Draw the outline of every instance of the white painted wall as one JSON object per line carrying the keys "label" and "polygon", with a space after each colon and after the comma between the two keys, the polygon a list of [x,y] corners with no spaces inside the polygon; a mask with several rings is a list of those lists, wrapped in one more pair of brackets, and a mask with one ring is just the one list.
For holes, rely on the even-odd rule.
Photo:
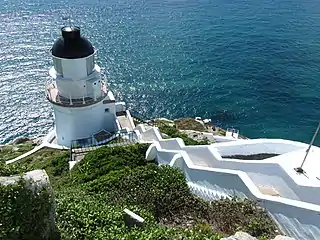
{"label": "white painted wall", "polygon": [[254,139],[250,140],[239,140],[235,142],[218,143],[214,145],[218,150],[218,151],[222,156],[239,155],[248,155],[262,153],[267,153],[282,154],[301,149],[308,147],[307,144],[286,140],[280,139]]}
{"label": "white painted wall", "polygon": [[116,112],[121,112],[126,111],[126,106],[125,102],[117,102],[115,106],[116,106]]}
{"label": "white painted wall", "polygon": [[89,97],[93,99],[101,97],[103,93],[101,92],[102,85],[100,72],[99,72],[95,70],[90,75],[80,79],[67,78],[59,76],[56,76],[55,81],[56,79],[56,84],[60,95],[67,98],[79,99],[85,97],[83,98]]}
{"label": "white painted wall", "polygon": [[173,139],[171,139],[159,140],[159,145],[160,143],[161,148],[168,150],[181,150],[181,144],[185,145],[184,144],[182,140],[181,142],[181,139],[175,138]]}
{"label": "white painted wall", "polygon": [[[236,170],[240,170],[249,174],[254,182],[262,186],[274,187],[280,191],[282,197],[290,198],[316,204],[320,204],[320,180],[318,185],[313,186],[307,185],[303,185],[303,181],[299,181],[298,177],[294,171],[288,172],[279,165],[276,159],[282,157],[282,156],[272,158],[273,162],[269,162],[266,160],[249,160],[245,161],[232,159],[222,159],[216,147],[217,143],[210,146],[182,146],[180,151],[184,151],[192,163],[198,166]],[[169,148],[163,148],[164,144],[162,142],[159,146],[166,150],[170,149],[172,150],[176,150],[175,153],[179,153],[179,148],[175,146],[175,149]],[[245,155],[251,154],[247,152],[241,152]],[[158,148],[158,152],[160,152],[162,148]],[[277,140],[276,141],[279,145],[281,143]],[[252,144],[252,146],[257,146],[257,144]],[[288,144],[285,140],[285,146]],[[171,145],[179,144],[177,142]],[[244,140],[247,141],[255,141],[253,140]],[[168,140],[160,140],[164,142]],[[297,144],[299,148],[301,144]],[[174,138],[169,141],[174,141]],[[295,143],[291,144],[295,146]],[[270,142],[271,140],[266,140]]]}
{"label": "white painted wall", "polygon": [[[58,144],[70,147],[71,141],[72,140],[89,137],[103,129],[110,132],[114,132],[117,131],[115,112],[115,104],[113,103],[103,104],[102,101],[96,104],[84,107],[80,107],[68,108],[59,106],[52,104],[54,110],[55,120],[55,124],[57,136],[57,140]],[[105,108],[109,108],[109,112],[105,112]]]}
{"label": "white painted wall", "polygon": [[68,99],[70,98],[73,99],[79,99],[87,96],[87,89],[86,87],[87,85],[85,80],[80,80],[76,81],[69,79],[63,79],[61,78],[56,80],[56,84],[60,95]]}
{"label": "white painted wall", "polygon": [[[276,161],[277,156],[269,162],[265,160],[259,161],[226,160],[221,158],[219,152],[229,156],[234,154],[249,155],[253,153],[284,153],[305,148],[306,144],[286,140],[276,139],[241,140],[236,142],[222,143],[214,144],[210,146],[185,146],[181,139],[162,139],[157,128],[151,128],[147,130],[139,125],[136,129],[140,134],[142,138],[146,136],[148,140],[153,142],[147,152],[147,159],[152,158],[148,155],[154,155],[160,164],[167,164],[182,169],[186,177],[188,184],[195,193],[202,197],[209,199],[219,199],[219,197],[228,195],[230,196],[235,195],[242,198],[245,197],[259,201],[267,210],[279,225],[285,233],[297,239],[308,239],[313,240],[320,239],[320,188],[311,186],[303,186],[297,177],[292,175],[281,167]],[[277,187],[281,194],[288,198],[262,194],[256,185],[259,184]]]}
{"label": "white painted wall", "polygon": [[[135,124],[133,119],[129,110],[124,110],[126,111],[126,115],[130,123],[132,129],[136,128],[135,127]],[[115,107],[117,112],[117,105]],[[124,106],[125,108],[125,105]]]}
{"label": "white painted wall", "polygon": [[245,197],[256,200],[269,212],[285,233],[297,239],[306,239],[315,240],[320,238],[320,207],[317,205],[309,204],[302,202],[270,196],[264,195],[260,193],[251,180],[245,173],[239,171],[218,169],[214,168],[197,167],[185,160],[181,161],[182,157],[177,164],[173,164],[173,166],[178,167],[185,173],[188,183],[192,190],[201,197],[211,200],[218,199],[222,196],[237,196],[241,198]]}
{"label": "white painted wall", "polygon": [[87,58],[82,58],[80,59],[61,59],[62,68],[63,72],[63,77],[66,78],[70,78],[75,80],[79,79],[84,78],[87,76],[86,59]]}

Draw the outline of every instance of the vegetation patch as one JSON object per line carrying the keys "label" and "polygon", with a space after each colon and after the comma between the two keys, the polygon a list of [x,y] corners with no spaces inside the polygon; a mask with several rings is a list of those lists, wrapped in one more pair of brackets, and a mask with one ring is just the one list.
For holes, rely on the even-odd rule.
{"label": "vegetation patch", "polygon": [[142,166],[147,164],[145,158],[145,154],[149,146],[148,144],[136,144],[126,147],[101,147],[94,151],[88,153],[85,157],[80,163],[76,164],[72,171],[73,180],[79,182],[86,182],[94,180],[103,175],[107,174],[111,171],[121,170],[125,167],[130,168],[134,168],[138,166]]}
{"label": "vegetation patch", "polygon": [[4,163],[6,162],[0,162],[0,176],[9,176],[23,172],[24,172],[24,170],[19,168],[19,167],[16,166],[11,164],[12,165],[8,165]]}
{"label": "vegetation patch", "polygon": [[211,143],[207,140],[200,140],[198,141],[191,138],[186,134],[179,131],[175,126],[161,125],[159,127],[161,133],[165,133],[170,138],[180,138],[184,141],[185,145],[207,145]]}
{"label": "vegetation patch", "polygon": [[[235,199],[215,201],[205,201],[192,194],[182,172],[178,169],[168,166],[158,166],[145,160],[145,154],[148,144],[136,144],[131,146],[121,147],[102,147],[92,152],[88,153],[80,163],[76,164],[70,174],[68,169],[69,152],[47,149],[43,149],[16,165],[17,169],[45,169],[50,177],[55,192],[56,206],[56,223],[61,234],[61,239],[75,240],[82,239],[195,239],[206,239],[217,240],[224,236],[233,234],[240,230],[246,231],[254,236],[273,238],[276,232],[275,225],[265,212],[252,201]],[[143,228],[129,228],[125,226],[122,215],[125,207],[145,218],[147,225]],[[168,133],[177,133],[171,127]],[[35,224],[37,220],[29,220]],[[27,239],[38,239],[36,238],[23,238]]]}
{"label": "vegetation patch", "polygon": [[191,130],[203,132],[207,132],[207,130],[205,126],[196,120],[192,118],[180,118],[182,119],[178,119],[174,120],[174,121],[176,128],[180,129],[181,130]]}
{"label": "vegetation patch", "polygon": [[0,162],[2,162],[10,160],[15,158],[33,149],[36,145],[36,144],[29,142],[24,143],[11,145],[8,145],[0,146]]}
{"label": "vegetation patch", "polygon": [[46,148],[42,148],[37,152],[25,158],[24,159],[13,164],[7,165],[11,168],[17,173],[21,172],[25,172],[38,169],[44,169],[50,178],[50,183],[54,186],[60,187],[60,183],[65,183],[65,179],[69,177],[69,170],[70,152],[66,150],[61,150]]}
{"label": "vegetation patch", "polygon": [[31,190],[28,183],[21,178],[17,184],[4,185],[0,185],[0,239],[14,240],[19,239],[57,239],[58,235],[53,226],[50,226],[51,222],[50,220],[51,216],[51,204],[50,206],[51,197],[50,192],[45,188],[40,190],[36,189]]}

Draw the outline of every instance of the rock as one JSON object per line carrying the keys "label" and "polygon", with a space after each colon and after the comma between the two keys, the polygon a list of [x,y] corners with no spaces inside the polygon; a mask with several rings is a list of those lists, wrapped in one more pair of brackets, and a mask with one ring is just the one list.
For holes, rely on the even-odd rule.
{"label": "rock", "polygon": [[127,209],[125,209],[124,212],[124,221],[126,226],[131,227],[137,226],[138,227],[143,227],[144,225],[144,219],[133,212]]}
{"label": "rock", "polygon": [[[58,232],[55,223],[55,203],[53,195],[53,191],[50,184],[48,176],[44,170],[35,170],[26,173],[23,175],[19,175],[7,177],[0,177],[0,187],[1,195],[3,198],[0,202],[2,206],[0,209],[0,215],[5,213],[12,217],[13,221],[9,221],[4,224],[3,228],[12,231],[13,236],[20,240],[25,235],[34,234],[31,236],[42,236],[42,239],[52,239],[52,236],[57,236]],[[36,230],[31,228],[34,226],[21,226],[21,224],[29,223],[34,224],[33,219],[37,218],[36,224],[40,227]],[[18,188],[13,193],[11,185]],[[19,208],[11,207],[16,205],[23,206]],[[7,203],[9,208],[5,208]],[[20,228],[24,230],[16,231]],[[12,198],[11,194],[14,194]]]}
{"label": "rock", "polygon": [[278,235],[272,240],[296,240],[294,238],[286,236]]}
{"label": "rock", "polygon": [[19,148],[18,147],[14,147],[13,146],[12,151],[19,151]]}
{"label": "rock", "polygon": [[230,236],[226,238],[222,238],[221,240],[257,240],[257,238],[253,237],[250,235],[248,233],[239,231],[240,232],[235,232],[237,233],[232,236]]}
{"label": "rock", "polygon": [[39,137],[40,138],[36,138],[32,139],[33,146],[38,145],[40,145],[42,143],[43,139]]}
{"label": "rock", "polygon": [[[192,130],[178,130],[181,132],[185,134],[190,138],[196,141],[201,141],[206,140],[212,143],[216,142],[214,141],[210,139],[209,140],[207,136],[206,135],[205,137],[203,132],[196,131]],[[209,133],[204,133],[206,134],[207,134]]]}
{"label": "rock", "polygon": [[13,141],[13,144],[19,144],[24,143],[30,141],[30,140],[31,139],[27,138],[21,137],[23,138],[18,138]]}
{"label": "rock", "polygon": [[205,124],[207,124],[211,122],[211,119],[204,119],[203,122]]}
{"label": "rock", "polygon": [[[222,240],[257,240],[257,238],[253,237],[250,235],[248,233],[239,231],[240,232],[235,232],[237,233],[232,236],[227,237],[225,238],[220,239]],[[295,240],[295,239],[290,237],[279,235],[277,236],[272,240]]]}

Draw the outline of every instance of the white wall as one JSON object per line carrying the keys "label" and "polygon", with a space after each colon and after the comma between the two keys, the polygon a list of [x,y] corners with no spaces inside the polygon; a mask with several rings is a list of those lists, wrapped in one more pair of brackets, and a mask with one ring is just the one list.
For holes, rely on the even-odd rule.
{"label": "white wall", "polygon": [[[117,130],[115,118],[115,108],[114,103],[104,104],[100,101],[99,103],[85,107],[81,107],[67,108],[55,105],[52,105],[54,109],[55,119],[55,124],[57,136],[57,140],[58,144],[70,147],[71,141],[72,140],[89,137],[103,129],[110,132],[113,132]],[[105,112],[105,108],[109,108],[109,112]]]}
{"label": "white wall", "polygon": [[67,98],[72,97],[70,98],[77,99],[88,97],[95,99],[94,98],[94,97],[98,98],[102,95],[101,86],[102,86],[100,73],[96,70],[93,72],[88,76],[86,76],[82,78],[77,79],[69,78],[58,76],[55,78],[57,87],[60,95]]}
{"label": "white wall", "polygon": [[198,168],[194,166],[189,166],[180,160],[175,166],[182,169],[192,190],[200,196],[210,200],[218,199],[222,196],[237,196],[241,198],[245,197],[256,200],[269,212],[285,233],[297,239],[306,239],[315,240],[320,238],[320,207],[317,205],[308,204],[301,202],[275,197],[267,196],[260,193],[255,186],[253,182],[243,172],[209,168]]}
{"label": "white wall", "polygon": [[306,144],[287,140],[277,139],[254,139],[250,140],[241,140],[234,142],[220,143],[214,144],[215,148],[217,148],[219,153],[223,156],[238,155],[248,155],[262,153],[281,154],[305,148],[309,146]]}
{"label": "white wall", "polygon": [[83,78],[87,76],[86,58],[81,58],[83,59],[62,59],[61,61],[63,72],[63,77],[68,78],[75,79],[75,80]]}
{"label": "white wall", "polygon": [[122,112],[126,110],[126,106],[125,102],[117,102],[115,106],[116,108],[116,112]]}
{"label": "white wall", "polygon": [[161,148],[168,150],[181,150],[181,144],[185,145],[184,144],[182,140],[181,142],[181,139],[174,138],[174,139],[159,140],[159,145],[160,143]]}
{"label": "white wall", "polygon": [[[266,140],[262,139],[254,140],[243,140],[252,142],[251,144],[247,144],[240,140],[240,141],[229,143],[220,143],[209,146],[186,146],[177,139],[168,140],[160,138],[156,128],[148,129],[148,141],[153,136],[154,143],[149,147],[154,150],[149,152],[156,152],[155,156],[161,164],[167,164],[182,169],[186,177],[188,184],[195,193],[202,197],[209,199],[219,199],[219,197],[228,195],[230,196],[235,195],[242,198],[245,197],[256,200],[267,209],[269,213],[279,225],[285,233],[297,239],[308,239],[313,240],[320,239],[320,187],[311,187],[298,185],[290,175],[279,165],[274,162],[227,160],[222,159],[218,151],[230,155],[240,154],[247,155],[252,154],[252,151],[271,153],[283,153],[305,148],[306,144],[283,140]],[[256,184],[267,184],[280,188],[282,194],[290,196],[294,199],[300,199],[301,201],[275,196],[265,195],[260,192]],[[146,132],[144,128],[140,127],[141,137]],[[243,148],[239,147],[240,143],[247,145]],[[265,143],[259,146],[258,142]]]}
{"label": "white wall", "polygon": [[[272,162],[257,160],[250,160],[246,161],[229,159],[231,160],[222,159],[216,148],[215,149],[216,144],[208,146],[182,146],[180,150],[184,151],[192,163],[198,166],[210,167],[217,168],[235,170],[239,170],[248,173],[252,178],[255,183],[262,186],[273,187],[279,190],[282,196],[283,197],[295,199],[316,204],[320,204],[320,187],[310,186],[304,186],[297,183],[294,175],[291,175],[284,170],[276,161]],[[173,148],[162,148],[168,150],[178,150],[174,152],[179,154],[178,147]],[[165,146],[163,142],[160,145],[161,147]],[[161,152],[161,148],[158,148],[158,152]],[[170,139],[171,143],[175,139]],[[173,145],[179,144],[177,142]],[[256,144],[252,146],[257,146]],[[272,159],[278,158],[276,157]]]}
{"label": "white wall", "polygon": [[80,80],[76,81],[68,79],[57,79],[56,82],[57,87],[60,95],[68,99],[71,97],[71,99],[79,99],[87,96],[87,88],[83,86],[87,86],[85,80]]}

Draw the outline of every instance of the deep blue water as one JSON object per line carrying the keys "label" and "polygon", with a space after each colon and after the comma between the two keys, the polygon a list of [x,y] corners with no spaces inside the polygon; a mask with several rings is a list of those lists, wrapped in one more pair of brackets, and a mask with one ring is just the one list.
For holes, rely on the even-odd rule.
{"label": "deep blue water", "polygon": [[48,72],[51,62],[49,51],[54,41],[59,35],[59,29],[65,22],[61,17],[71,15],[74,24],[78,25],[98,50],[98,62],[104,71],[110,85],[118,98],[126,101],[129,106],[149,117],[161,116],[171,118],[200,116],[209,118],[225,127],[232,126],[238,128],[242,134],[252,138],[259,137],[287,138],[306,142],[310,141],[320,116],[320,1],[316,0],[197,0],[142,0],[138,1],[128,0],[36,0],[32,1],[12,0],[1,0],[0,8],[0,145],[20,136],[35,136],[45,134],[53,123],[53,114],[44,94],[45,84],[49,81]]}

